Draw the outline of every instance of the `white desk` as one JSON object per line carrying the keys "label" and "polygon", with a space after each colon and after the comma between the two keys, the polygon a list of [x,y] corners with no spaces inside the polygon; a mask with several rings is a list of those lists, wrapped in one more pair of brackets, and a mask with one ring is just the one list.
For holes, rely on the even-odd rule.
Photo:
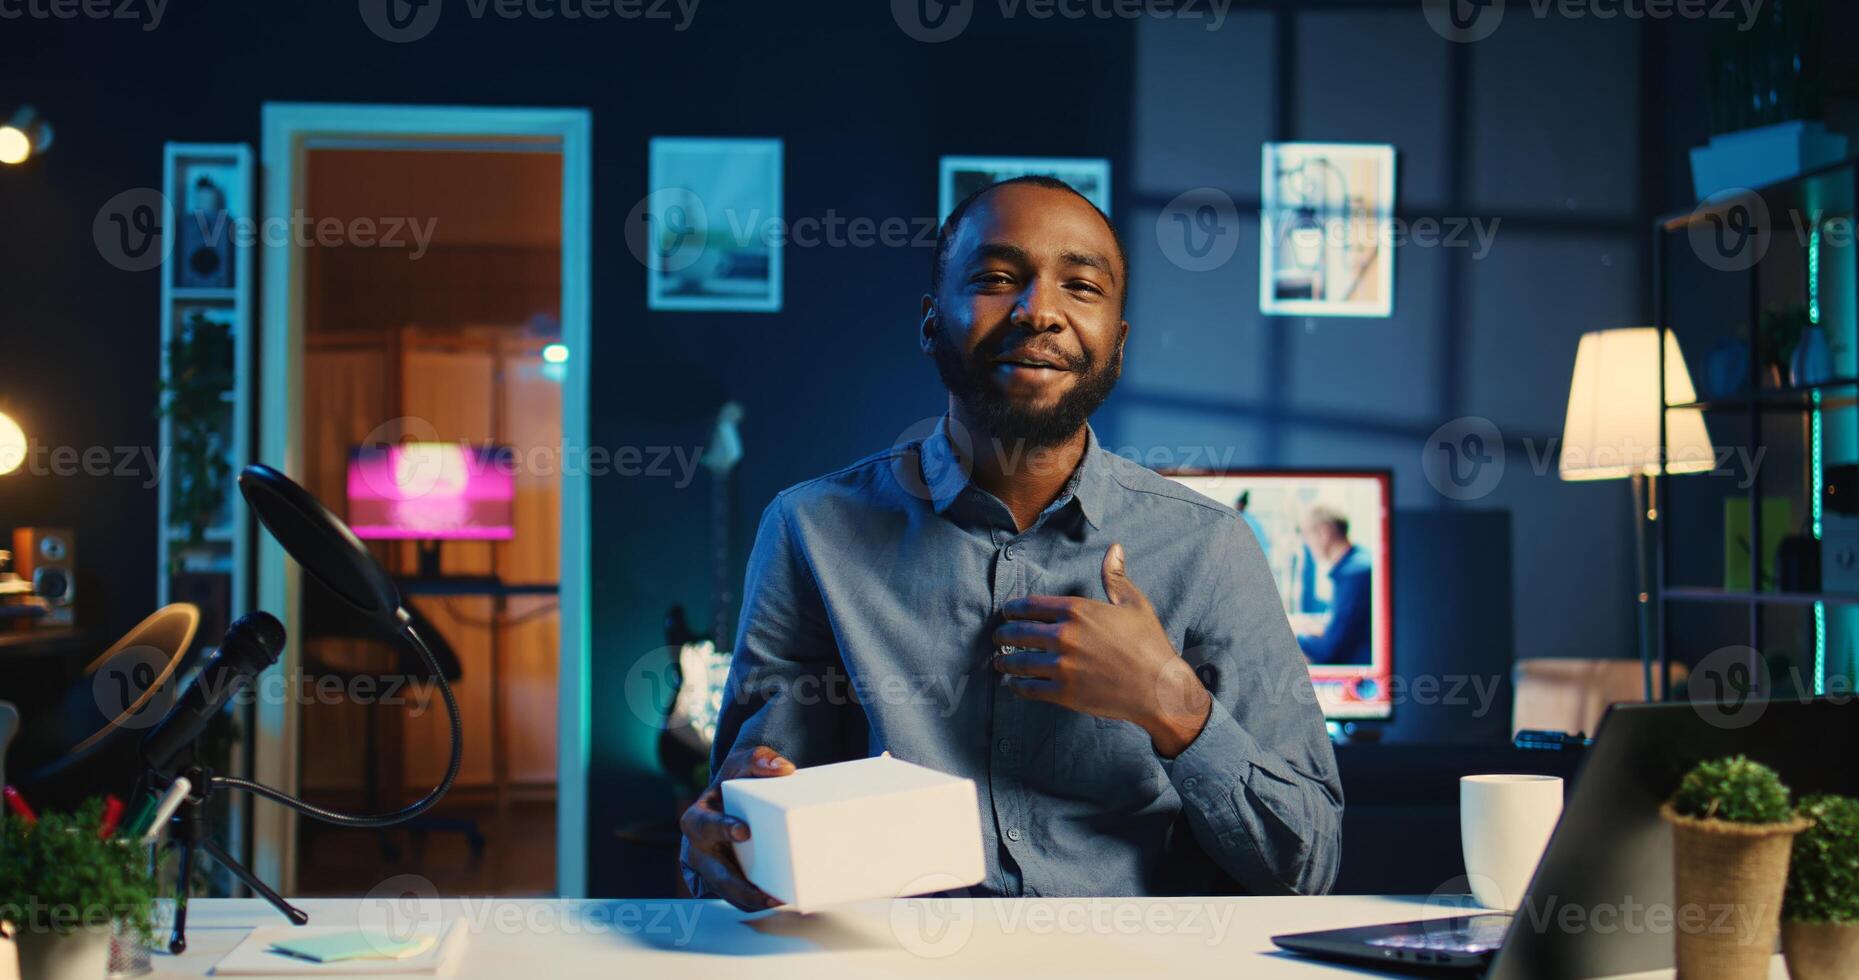
{"label": "white desk", "polygon": [[[569,901],[513,899],[447,899],[438,901],[304,900],[313,926],[397,925],[463,915],[471,931],[455,977],[506,980],[781,977],[827,980],[884,976],[1045,977],[1308,978],[1384,975],[1283,955],[1269,943],[1272,934],[1454,914],[1421,898],[1330,896],[1305,898],[929,900],[867,903],[808,916],[779,912],[745,915],[721,902],[685,900]],[[154,977],[203,976],[253,926],[283,924],[283,919],[259,899],[195,899],[190,908],[189,951],[180,957],[156,956]],[[1787,980],[1779,956],[1772,977]]]}

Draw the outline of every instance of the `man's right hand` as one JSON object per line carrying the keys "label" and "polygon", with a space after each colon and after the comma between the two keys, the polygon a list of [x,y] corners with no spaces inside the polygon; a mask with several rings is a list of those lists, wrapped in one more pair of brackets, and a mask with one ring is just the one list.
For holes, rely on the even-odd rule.
{"label": "man's right hand", "polygon": [[771,748],[764,746],[748,750],[738,750],[725,759],[721,772],[712,785],[682,816],[681,860],[713,891],[739,909],[746,911],[759,911],[783,904],[746,880],[732,850],[732,842],[749,840],[750,831],[746,822],[723,812],[720,785],[723,780],[742,777],[775,777],[793,774],[795,766]]}

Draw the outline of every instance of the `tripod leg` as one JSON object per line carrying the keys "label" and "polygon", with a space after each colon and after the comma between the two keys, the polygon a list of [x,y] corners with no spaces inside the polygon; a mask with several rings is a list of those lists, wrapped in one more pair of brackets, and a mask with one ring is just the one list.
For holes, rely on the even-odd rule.
{"label": "tripod leg", "polygon": [[215,842],[204,838],[199,844],[212,858],[230,871],[255,892],[265,899],[294,924],[300,926],[306,924],[309,919],[307,913],[293,906],[252,872],[234,859]]}
{"label": "tripod leg", "polygon": [[176,841],[173,845],[179,852],[174,916],[168,949],[171,954],[179,955],[185,951],[187,945],[185,934],[193,850],[186,841]]}

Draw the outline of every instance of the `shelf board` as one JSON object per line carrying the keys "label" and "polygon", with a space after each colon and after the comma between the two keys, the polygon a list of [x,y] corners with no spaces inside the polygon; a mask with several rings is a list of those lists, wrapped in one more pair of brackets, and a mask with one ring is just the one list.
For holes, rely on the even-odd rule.
{"label": "shelf board", "polygon": [[1660,594],[1663,599],[1671,601],[1734,603],[1741,604],[1807,605],[1822,603],[1834,605],[1859,605],[1859,594],[1730,590],[1714,587],[1678,586],[1664,588]]}
{"label": "shelf board", "polygon": [[239,297],[236,289],[217,287],[173,287],[167,295],[171,301],[235,303]]}
{"label": "shelf board", "polygon": [[[1825,217],[1847,217],[1852,213],[1854,205],[1855,164],[1859,164],[1859,157],[1848,157],[1760,187],[1746,190],[1743,197],[1752,196],[1759,198],[1774,220],[1776,237],[1793,234],[1795,229],[1788,221],[1788,215],[1819,212]],[[1699,206],[1658,219],[1657,230],[1667,233],[1685,233],[1716,209]],[[1719,208],[1735,198],[1725,197],[1713,202]]]}
{"label": "shelf board", "polygon": [[[217,526],[204,529],[202,546],[219,543],[230,543],[234,536],[233,528],[229,526]],[[189,545],[190,529],[183,527],[170,527],[165,530],[167,538],[172,544],[184,547]]]}
{"label": "shelf board", "polygon": [[[1859,378],[1836,378],[1820,384],[1759,389],[1754,395],[1742,394],[1727,397],[1666,405],[1668,411],[1690,410],[1707,411],[1747,411],[1751,409],[1768,412],[1799,412],[1818,408],[1822,410],[1850,407],[1859,403],[1859,396],[1848,394],[1835,398],[1828,398],[1825,393],[1837,389],[1851,389],[1859,387]],[[1819,405],[1814,404],[1813,395],[1816,391],[1823,394]]]}

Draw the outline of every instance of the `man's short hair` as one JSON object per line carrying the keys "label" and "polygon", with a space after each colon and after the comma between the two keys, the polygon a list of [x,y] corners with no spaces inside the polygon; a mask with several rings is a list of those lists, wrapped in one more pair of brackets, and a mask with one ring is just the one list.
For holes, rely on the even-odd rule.
{"label": "man's short hair", "polygon": [[1025,184],[1068,192],[1091,206],[1104,222],[1115,244],[1119,269],[1120,311],[1127,305],[1129,268],[1126,250],[1123,241],[1114,224],[1094,202],[1065,181],[1046,175],[1023,175],[998,181],[980,188],[963,198],[952,210],[940,227],[933,254],[930,290],[932,297],[939,297],[942,283],[948,248],[969,208],[981,197],[1001,187],[1016,184]]}
{"label": "man's short hair", "polygon": [[1318,504],[1312,506],[1309,510],[1310,517],[1317,522],[1331,524],[1343,538],[1348,538],[1349,520],[1339,511],[1327,505]]}

